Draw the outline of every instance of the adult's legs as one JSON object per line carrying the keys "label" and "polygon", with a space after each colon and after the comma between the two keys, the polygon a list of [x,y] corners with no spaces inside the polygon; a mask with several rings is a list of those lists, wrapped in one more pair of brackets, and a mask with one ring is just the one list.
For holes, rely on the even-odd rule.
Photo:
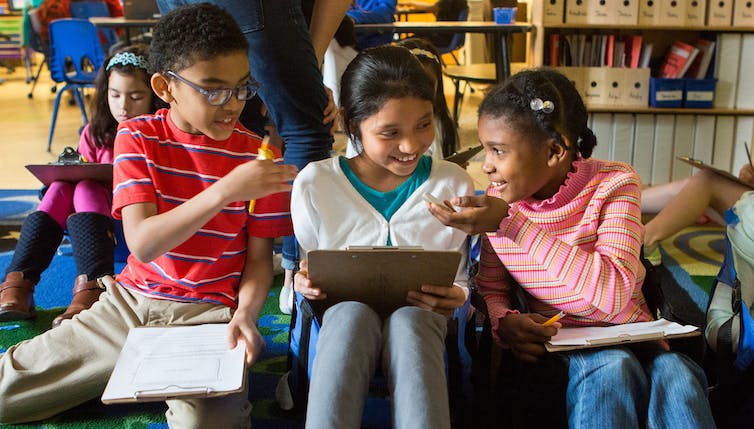
{"label": "adult's legs", "polygon": [[[309,428],[355,428],[360,426],[365,400],[368,394],[369,382],[375,371],[382,341],[381,321],[378,315],[366,305],[356,302],[342,302],[330,308],[325,312],[317,343],[310,384],[306,421]],[[412,403],[417,399],[411,398]]]}
{"label": "adult's legs", "polygon": [[750,189],[708,170],[701,170],[688,180],[686,184],[645,227],[644,246],[648,247],[678,232],[685,227],[691,224],[703,214],[709,206],[721,215],[739,199],[744,192]]}
{"label": "adult's legs", "polygon": [[[311,162],[329,157],[333,141],[328,124],[323,124],[323,113],[328,101],[322,80],[322,76],[311,41],[308,25],[302,10],[300,0],[261,0],[263,12],[263,29],[259,31],[243,28],[250,45],[249,58],[252,76],[260,83],[260,96],[267,107],[270,116],[285,144],[284,161],[301,169]],[[292,270],[298,257],[297,244],[292,236],[283,239],[283,253],[282,268]]]}
{"label": "adult's legs", "polygon": [[392,395],[393,417],[393,428],[450,428],[450,417],[444,356],[447,321],[442,315],[408,305],[397,310],[385,321],[382,358],[383,369],[388,376],[388,384]]}
{"label": "adult's legs", "polygon": [[706,392],[707,386],[706,376],[701,368],[687,356],[679,353],[659,351],[637,354],[645,367],[646,372],[650,380],[650,389],[647,423],[647,428],[662,428],[675,427],[714,428],[715,424]]}
{"label": "adult's legs", "polygon": [[567,356],[569,364],[569,378],[566,399],[569,429],[591,429],[599,427],[622,428],[633,428],[642,427],[641,422],[646,414],[647,397],[649,390],[649,383],[639,362],[630,350],[617,348],[593,349],[569,352]]}

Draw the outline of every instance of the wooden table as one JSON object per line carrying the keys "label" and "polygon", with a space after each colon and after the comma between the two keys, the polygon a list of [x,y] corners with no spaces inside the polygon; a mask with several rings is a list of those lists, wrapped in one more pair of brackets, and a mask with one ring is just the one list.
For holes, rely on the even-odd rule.
{"label": "wooden table", "polygon": [[123,28],[125,31],[125,43],[130,45],[131,39],[130,30],[136,28],[151,28],[155,26],[159,20],[158,18],[138,19],[130,19],[123,17],[90,17],[89,21],[99,28]]}
{"label": "wooden table", "polygon": [[504,82],[510,75],[510,36],[514,33],[525,33],[531,31],[533,27],[531,24],[525,23],[497,24],[491,21],[451,21],[417,22],[402,22],[371,24],[356,24],[354,29],[358,32],[376,32],[383,33],[388,32],[401,34],[406,33],[413,33],[418,35],[436,33],[442,33],[451,34],[460,32],[467,33],[482,33],[495,35],[495,47],[494,51],[495,59],[495,75],[498,82]]}

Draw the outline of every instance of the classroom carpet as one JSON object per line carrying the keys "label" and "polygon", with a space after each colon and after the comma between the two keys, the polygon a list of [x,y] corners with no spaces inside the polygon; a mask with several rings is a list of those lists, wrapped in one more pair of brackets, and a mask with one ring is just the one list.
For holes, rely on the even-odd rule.
{"label": "classroom carpet", "polygon": [[[661,243],[664,276],[663,289],[666,301],[670,301],[675,315],[688,322],[699,325],[703,323],[708,294],[722,258],[724,231],[721,226],[695,226],[684,230]],[[279,428],[299,428],[303,426],[300,416],[281,410],[274,399],[274,390],[279,378],[286,370],[289,316],[279,313],[278,296],[283,276],[277,276],[258,324],[267,344],[264,355],[250,370],[250,399],[253,405],[252,427],[256,429]],[[53,318],[64,310],[71,298],[71,289],[75,268],[69,245],[63,244],[59,249],[51,265],[44,273],[34,295],[38,311],[36,319],[29,321],[0,323],[0,354],[11,345],[39,334],[48,329]],[[31,424],[3,426],[8,428],[29,429],[94,429],[137,428],[158,429],[167,428],[164,415],[166,407],[162,402],[133,405],[104,405],[96,399],[44,421]],[[37,191],[0,191],[0,270],[2,274],[9,263],[23,218],[37,207],[38,202]],[[120,262],[116,271],[124,266]]]}

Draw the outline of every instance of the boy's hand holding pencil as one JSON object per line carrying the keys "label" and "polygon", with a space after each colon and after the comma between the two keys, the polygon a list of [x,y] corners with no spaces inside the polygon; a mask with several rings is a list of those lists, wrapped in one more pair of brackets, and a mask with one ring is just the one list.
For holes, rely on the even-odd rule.
{"label": "boy's hand holding pencil", "polygon": [[226,204],[235,201],[249,201],[264,197],[271,194],[291,191],[292,187],[290,183],[297,176],[297,168],[291,165],[275,164],[273,160],[261,160],[257,159],[246,162],[238,166],[220,179],[213,186]]}

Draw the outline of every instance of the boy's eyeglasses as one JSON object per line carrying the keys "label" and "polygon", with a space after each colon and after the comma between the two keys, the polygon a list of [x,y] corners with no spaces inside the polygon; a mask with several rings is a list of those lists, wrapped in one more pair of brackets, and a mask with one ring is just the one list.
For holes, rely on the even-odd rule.
{"label": "boy's eyeglasses", "polygon": [[209,89],[203,88],[184,78],[172,71],[167,71],[166,74],[179,80],[192,88],[201,94],[205,96],[209,104],[213,106],[222,106],[228,103],[234,94],[239,101],[247,101],[255,96],[259,88],[259,84],[253,81],[249,81],[235,88],[217,88]]}

